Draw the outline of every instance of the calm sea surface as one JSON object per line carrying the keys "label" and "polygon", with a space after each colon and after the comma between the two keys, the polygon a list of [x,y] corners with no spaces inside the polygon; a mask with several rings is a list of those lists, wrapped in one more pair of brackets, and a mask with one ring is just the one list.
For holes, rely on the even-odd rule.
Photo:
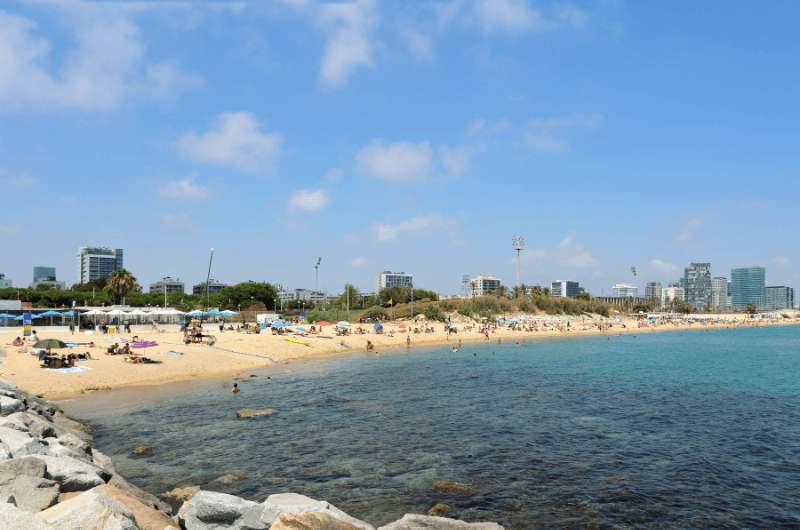
{"label": "calm sea surface", "polygon": [[[242,393],[234,397],[220,381],[104,393],[66,403],[67,412],[93,425],[98,448],[110,455],[123,475],[154,493],[194,484],[260,501],[273,492],[293,491],[329,501],[357,517],[379,525],[442,501],[451,507],[450,516],[472,521],[495,520],[514,530],[537,527],[800,528],[800,327],[781,328],[682,332],[467,346],[458,354],[442,348],[322,361],[258,371],[259,377],[242,384]],[[474,485],[473,495],[448,494],[431,489],[437,479]],[[249,420],[235,418],[237,408],[276,407],[277,414]],[[208,483],[227,472],[246,476],[230,485]],[[144,443],[155,447],[152,455],[132,457],[131,449]]]}

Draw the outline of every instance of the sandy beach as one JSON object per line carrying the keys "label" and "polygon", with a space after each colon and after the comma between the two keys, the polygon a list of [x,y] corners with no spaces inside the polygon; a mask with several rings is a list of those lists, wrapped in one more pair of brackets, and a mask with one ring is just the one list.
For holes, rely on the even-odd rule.
{"label": "sandy beach", "polygon": [[[673,323],[644,327],[634,318],[601,321],[612,327],[600,332],[597,320],[583,320],[579,317],[549,317],[552,323],[534,331],[522,330],[499,326],[491,332],[488,339],[474,326],[460,325],[458,333],[448,337],[441,323],[417,323],[420,333],[408,333],[408,322],[386,322],[384,335],[374,333],[371,326],[354,324],[350,336],[336,336],[334,327],[327,327],[319,334],[300,337],[292,335],[273,335],[269,331],[257,334],[233,331],[220,333],[216,325],[207,330],[218,339],[214,346],[184,344],[177,326],[164,326],[157,331],[147,326],[134,327],[131,334],[103,335],[99,333],[83,333],[72,335],[64,329],[35,328],[40,339],[51,338],[80,343],[95,342],[94,347],[83,345],[56,353],[90,353],[93,359],[78,361],[77,366],[89,369],[75,374],[40,368],[38,358],[32,353],[33,349],[12,346],[11,341],[22,332],[20,328],[0,329],[0,347],[5,353],[0,366],[0,377],[13,382],[26,391],[50,399],[61,399],[87,393],[123,387],[162,384],[208,378],[232,378],[249,371],[276,363],[288,363],[331,356],[340,356],[367,351],[367,340],[373,343],[377,354],[403,351],[427,346],[467,344],[586,336],[600,334],[646,333],[679,330],[800,324],[798,313],[794,312],[789,319],[753,320],[737,314],[733,320],[704,323]],[[153,364],[134,364],[126,361],[123,355],[105,355],[108,345],[123,339],[130,340],[134,334],[141,340],[156,341],[158,346],[138,351],[157,362]],[[287,341],[291,336],[302,344]],[[355,333],[360,326],[366,334]],[[170,355],[170,351],[179,352],[184,355]],[[421,332],[426,327],[434,331]]]}

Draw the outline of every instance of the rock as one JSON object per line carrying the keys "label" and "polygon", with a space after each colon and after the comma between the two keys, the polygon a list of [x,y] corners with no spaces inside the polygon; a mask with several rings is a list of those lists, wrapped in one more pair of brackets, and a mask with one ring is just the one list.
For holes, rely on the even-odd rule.
{"label": "rock", "polygon": [[6,396],[0,395],[0,416],[7,416],[15,412],[19,412],[25,410],[25,405],[21,400]]}
{"label": "rock", "polygon": [[125,505],[131,512],[137,526],[142,530],[162,530],[170,526],[174,525],[174,521],[164,513],[142,502],[138,499],[110,483],[97,488],[97,491],[104,493]]}
{"label": "rock", "polygon": [[48,525],[36,519],[34,514],[20,509],[10,503],[0,502],[0,522],[2,520],[3,528],[9,530],[55,530]]}
{"label": "rock", "polygon": [[153,447],[148,445],[141,445],[143,446],[138,446],[133,449],[132,452],[133,454],[138,455],[151,454],[153,451]]}
{"label": "rock", "polygon": [[277,412],[277,410],[273,408],[268,407],[264,408],[254,409],[248,408],[242,409],[236,412],[237,417],[242,418],[249,418],[267,415],[271,415]]}
{"label": "rock", "polygon": [[29,433],[6,427],[0,427],[0,441],[2,441],[14,457],[19,457],[36,454],[42,454],[46,453],[46,447],[38,440],[30,436]]}
{"label": "rock", "polygon": [[93,448],[91,450],[92,459],[93,463],[101,468],[107,472],[113,474],[117,472],[110,457],[99,451]]}
{"label": "rock", "polygon": [[185,487],[177,487],[170,491],[163,494],[163,496],[172,498],[182,502],[188,501],[190,499],[198,492],[200,491],[200,486],[187,486]]}
{"label": "rock", "polygon": [[106,480],[110,479],[111,475],[99,467],[87,462],[68,457],[43,456],[37,456],[46,463],[46,477],[56,481],[60,483],[62,492],[88,490],[96,486],[104,484]]}
{"label": "rock", "polygon": [[148,507],[159,511],[165,514],[172,514],[171,506],[154,495],[153,495],[130,483],[116,473],[107,483],[125,494],[135,499],[139,502]]}
{"label": "rock", "polygon": [[91,456],[83,452],[79,452],[69,447],[63,445],[54,439],[49,439],[53,441],[47,442],[46,451],[47,455],[58,457],[69,457],[74,459],[92,463]]}
{"label": "rock", "polygon": [[59,486],[56,482],[44,478],[46,466],[44,462],[34,457],[24,457],[0,462],[0,499],[12,500],[17,507],[23,510],[31,512],[38,512],[51,506],[58,500],[59,492]]}
{"label": "rock", "polygon": [[0,379],[0,390],[13,392],[17,392],[18,391],[18,387],[12,383],[8,381]]}
{"label": "rock", "polygon": [[55,425],[78,436],[81,439],[88,443],[92,443],[93,439],[86,426],[67,417],[62,412],[58,412],[52,416],[52,420]]}
{"label": "rock", "polygon": [[426,512],[427,515],[432,516],[441,516],[445,514],[451,510],[450,506],[444,503],[436,503],[429,508]]}
{"label": "rock", "polygon": [[450,493],[454,493],[462,495],[472,495],[475,491],[474,486],[457,482],[445,481],[435,481],[432,485],[433,489]]}
{"label": "rock", "polygon": [[235,530],[267,530],[271,524],[263,522],[261,516],[264,511],[264,506],[235,496],[220,493],[201,490],[194,495],[191,499],[183,504],[178,514],[178,519],[185,530],[214,530],[218,529]]}
{"label": "rock", "polygon": [[281,513],[293,514],[322,513],[349,525],[345,528],[355,528],[361,530],[375,530],[370,524],[354,518],[325,501],[320,501],[295,493],[271,494],[263,503],[265,510],[262,516],[263,521],[270,524],[274,523]]}
{"label": "rock", "polygon": [[35,517],[39,520],[56,528],[90,530],[137,530],[132,511],[126,506],[98,488],[94,488],[39,513]]}
{"label": "rock", "polygon": [[211,483],[220,483],[225,485],[229,485],[235,482],[242,480],[246,478],[244,475],[232,474],[226,474],[221,476],[214,479]]}
{"label": "rock", "polygon": [[360,528],[324,512],[307,512],[298,514],[290,513],[281,513],[277,518],[270,528],[270,530],[359,530]]}
{"label": "rock", "polygon": [[5,460],[11,458],[12,456],[10,451],[4,443],[0,442],[0,460]]}
{"label": "rock", "polygon": [[402,519],[381,527],[377,530],[485,530],[504,530],[504,528],[496,523],[487,522],[469,523],[453,519],[415,514],[406,514]]}
{"label": "rock", "polygon": [[79,453],[82,453],[90,457],[92,456],[92,451],[90,446],[88,443],[72,433],[67,432],[58,436],[57,440],[59,444],[69,448]]}

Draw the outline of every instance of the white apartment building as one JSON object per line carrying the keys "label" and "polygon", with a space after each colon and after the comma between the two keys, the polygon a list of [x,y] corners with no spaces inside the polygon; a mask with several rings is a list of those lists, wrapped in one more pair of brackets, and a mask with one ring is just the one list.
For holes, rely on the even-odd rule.
{"label": "white apartment building", "polygon": [[383,289],[388,288],[400,287],[411,288],[413,287],[413,275],[401,272],[382,271],[377,277],[377,292],[379,292]]}
{"label": "white apartment building", "polygon": [[496,277],[488,275],[479,275],[469,280],[470,290],[470,297],[477,297],[489,294],[496,294],[500,289],[502,285],[500,280]]}
{"label": "white apartment building", "polygon": [[621,298],[638,298],[638,287],[631,284],[623,283],[618,283],[612,286],[612,292],[614,297]]}
{"label": "white apartment building", "polygon": [[685,301],[685,289],[682,287],[673,285],[673,286],[664,287],[662,290],[662,297],[661,299],[663,308],[669,306],[674,300],[678,300]]}

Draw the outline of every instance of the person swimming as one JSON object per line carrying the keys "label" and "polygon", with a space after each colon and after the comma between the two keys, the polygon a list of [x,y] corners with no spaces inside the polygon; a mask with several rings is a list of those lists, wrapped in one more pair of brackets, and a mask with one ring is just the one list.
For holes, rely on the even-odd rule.
{"label": "person swimming", "polygon": [[234,394],[238,394],[240,391],[240,387],[239,389],[238,383],[234,383],[232,388],[231,391]]}

